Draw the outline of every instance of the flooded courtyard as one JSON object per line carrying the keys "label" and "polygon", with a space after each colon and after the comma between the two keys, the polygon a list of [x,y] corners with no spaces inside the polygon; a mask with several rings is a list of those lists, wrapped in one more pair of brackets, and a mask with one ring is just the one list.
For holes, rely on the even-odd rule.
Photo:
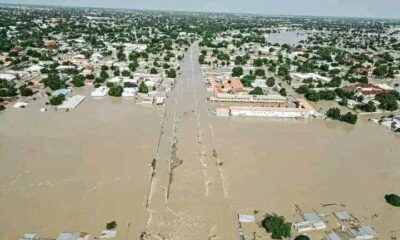
{"label": "flooded courtyard", "polygon": [[400,189],[399,137],[364,119],[354,126],[338,122],[319,120],[276,120],[257,118],[218,118],[211,114],[214,106],[206,102],[207,93],[197,60],[199,48],[192,45],[181,64],[182,73],[164,108],[146,107],[127,100],[115,101],[88,98],[76,109],[70,112],[39,112],[42,102],[38,101],[21,110],[10,109],[0,115],[0,239],[16,239],[25,232],[39,232],[41,236],[55,236],[62,231],[86,231],[97,237],[107,222],[114,220],[118,223],[118,239],[139,239],[140,234],[145,239],[237,239],[236,213],[253,213],[255,209],[261,214],[274,212],[283,215],[291,222],[295,204],[308,210],[321,209],[321,203],[332,202],[343,205],[363,222],[373,226],[383,239],[388,239],[400,227],[400,210],[389,207],[384,200],[384,195]]}

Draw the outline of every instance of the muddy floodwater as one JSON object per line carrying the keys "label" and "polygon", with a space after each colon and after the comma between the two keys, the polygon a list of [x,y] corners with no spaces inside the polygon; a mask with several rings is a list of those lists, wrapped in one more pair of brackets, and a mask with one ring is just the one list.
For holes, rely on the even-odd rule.
{"label": "muddy floodwater", "polygon": [[207,93],[197,61],[199,49],[191,46],[183,61],[182,73],[165,106],[159,107],[138,105],[129,100],[94,99],[89,97],[77,108],[69,112],[51,111],[40,113],[43,102],[34,102],[25,109],[8,109],[0,115],[0,239],[16,239],[26,232],[38,232],[41,236],[56,237],[60,231],[86,231],[97,237],[107,222],[114,220],[118,223],[118,239],[138,239],[141,234],[143,239],[238,239],[236,213],[273,212],[283,215],[292,222],[295,203],[305,211],[324,211],[320,203],[333,202],[343,206],[363,223],[373,226],[382,239],[388,239],[400,230],[400,210],[392,208],[385,203],[384,194],[400,191],[400,137],[362,118],[356,126],[332,121],[316,120],[303,121],[254,118],[218,118],[212,115],[213,106],[206,102]]}

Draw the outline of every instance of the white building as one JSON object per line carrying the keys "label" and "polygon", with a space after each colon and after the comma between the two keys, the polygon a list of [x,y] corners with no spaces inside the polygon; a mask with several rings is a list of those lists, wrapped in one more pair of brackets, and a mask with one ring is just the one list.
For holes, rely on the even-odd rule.
{"label": "white building", "polygon": [[262,107],[240,106],[233,106],[229,108],[230,110],[230,115],[233,116],[242,116],[261,117],[284,118],[309,118],[314,112],[309,110],[298,108],[284,108]]}
{"label": "white building", "polygon": [[96,97],[102,97],[106,96],[109,90],[109,88],[105,86],[100,86],[100,87],[95,89],[91,94],[91,96]]}
{"label": "white building", "polygon": [[16,76],[12,74],[2,73],[0,73],[0,79],[5,79],[3,80],[11,81],[16,79]]}
{"label": "white building", "polygon": [[317,81],[328,82],[332,81],[331,80],[330,78],[322,76],[318,74],[314,73],[292,73],[291,76],[294,80],[303,81],[307,79],[313,79]]}

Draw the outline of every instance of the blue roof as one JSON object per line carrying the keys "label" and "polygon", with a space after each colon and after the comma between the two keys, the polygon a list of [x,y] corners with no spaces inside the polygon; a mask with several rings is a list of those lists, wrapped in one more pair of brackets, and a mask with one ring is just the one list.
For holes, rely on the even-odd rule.
{"label": "blue roof", "polygon": [[53,96],[57,96],[61,94],[66,95],[72,92],[72,90],[70,89],[59,89],[55,91],[52,93]]}

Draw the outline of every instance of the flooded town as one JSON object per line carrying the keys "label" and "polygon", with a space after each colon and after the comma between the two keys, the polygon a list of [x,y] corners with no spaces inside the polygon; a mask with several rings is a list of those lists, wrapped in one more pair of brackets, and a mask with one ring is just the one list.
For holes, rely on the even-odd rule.
{"label": "flooded town", "polygon": [[0,239],[41,240],[131,240],[192,239],[196,240],[261,239],[331,240],[400,239],[400,19],[343,18],[133,10],[14,5],[0,4],[0,168]]}

